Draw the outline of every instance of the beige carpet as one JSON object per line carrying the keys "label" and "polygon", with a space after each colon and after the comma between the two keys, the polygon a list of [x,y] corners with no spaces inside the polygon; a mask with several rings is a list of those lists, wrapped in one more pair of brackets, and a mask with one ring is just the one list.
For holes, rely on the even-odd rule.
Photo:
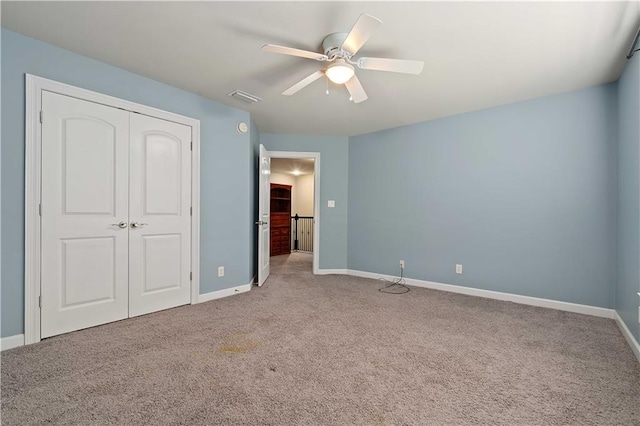
{"label": "beige carpet", "polygon": [[280,425],[355,424],[388,425],[498,424],[507,425],[640,425],[640,366],[612,320],[416,288],[401,296],[378,293],[379,281],[341,276],[312,276],[310,255],[298,254],[273,259],[272,275],[264,286],[248,293],[193,306],[188,306],[47,339],[41,343],[2,352],[2,425],[157,425],[172,424],[195,425],[239,424]]}

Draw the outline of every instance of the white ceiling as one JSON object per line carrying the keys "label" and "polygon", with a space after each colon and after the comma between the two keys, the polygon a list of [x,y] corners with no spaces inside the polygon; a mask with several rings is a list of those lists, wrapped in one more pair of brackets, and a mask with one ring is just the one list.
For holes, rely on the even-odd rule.
{"label": "white ceiling", "polygon": [[271,167],[270,169],[272,173],[287,174],[296,176],[314,174],[314,158],[271,158]]}
{"label": "white ceiling", "polygon": [[[637,2],[314,2],[2,2],[2,26],[7,28],[93,58],[251,112],[261,132],[335,135],[350,136],[609,82],[617,80],[625,63],[625,55],[640,20]],[[261,52],[261,46],[270,43],[317,51],[325,34],[349,30],[361,12],[381,18],[383,24],[357,55],[423,60],[426,66],[420,76],[360,70],[356,71],[370,99],[357,105],[349,102],[345,88],[335,87],[325,96],[325,81],[319,80],[291,97],[281,96],[281,92],[322,65],[311,60]],[[252,107],[226,96],[237,88],[265,99]]]}

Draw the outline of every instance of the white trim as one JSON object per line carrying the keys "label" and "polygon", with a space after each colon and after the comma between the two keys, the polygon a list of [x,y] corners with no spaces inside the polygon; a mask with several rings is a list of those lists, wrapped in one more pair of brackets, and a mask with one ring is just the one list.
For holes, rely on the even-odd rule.
{"label": "white trim", "polygon": [[11,349],[17,347],[25,345],[25,334],[19,334],[15,335],[1,338],[0,341],[0,351]]}
{"label": "white trim", "polygon": [[625,339],[628,343],[639,362],[640,362],[640,345],[631,332],[628,328],[626,324],[619,315],[617,311],[614,311],[614,318],[621,332]]}
{"label": "white trim", "polygon": [[345,269],[319,269],[316,271],[316,275],[334,275],[332,274],[341,275],[347,275],[349,270]]}
{"label": "white trim", "polygon": [[191,266],[192,277],[191,286],[191,305],[199,302],[199,296],[200,198],[200,121],[195,119],[154,108],[36,76],[26,73],[25,150],[25,293],[24,342],[28,344],[40,341],[40,311],[38,300],[40,293],[40,218],[38,212],[38,206],[40,202],[41,129],[39,117],[43,90],[133,112],[189,126],[192,128],[192,202],[193,212],[191,221],[192,225]]}
{"label": "white trim", "polygon": [[190,300],[192,305],[199,302],[200,288],[200,124],[199,120],[195,120],[196,124],[192,126],[192,173],[191,187],[192,191],[191,198],[192,207],[191,228],[191,296]]}
{"label": "white trim", "polygon": [[40,153],[41,127],[39,121],[39,112],[41,108],[41,89],[37,78],[27,74],[26,78],[25,143],[25,264],[24,277],[25,281],[24,302],[25,306],[24,317],[24,336],[26,344],[33,343],[40,341],[40,310],[38,301],[40,293],[40,220],[39,213],[41,172],[40,161],[41,157]]}
{"label": "white trim", "polygon": [[320,261],[319,257],[320,247],[320,173],[321,169],[320,164],[320,153],[318,152],[290,151],[269,151],[270,158],[314,158],[314,227],[313,250],[313,266],[312,268],[313,274],[321,274],[319,267]]}
{"label": "white trim", "polygon": [[201,303],[226,297],[250,291],[253,285],[254,281],[250,282],[250,283],[226,289],[214,291],[199,295],[198,303]]}
{"label": "white trim", "polygon": [[[493,291],[461,286],[427,281],[409,278],[404,278],[407,285],[474,296],[517,303],[527,305],[553,309],[611,319],[614,318],[615,311],[611,309],[547,299]],[[397,279],[398,277],[362,271],[352,270],[347,270],[348,275],[374,279],[383,278],[389,280]]]}

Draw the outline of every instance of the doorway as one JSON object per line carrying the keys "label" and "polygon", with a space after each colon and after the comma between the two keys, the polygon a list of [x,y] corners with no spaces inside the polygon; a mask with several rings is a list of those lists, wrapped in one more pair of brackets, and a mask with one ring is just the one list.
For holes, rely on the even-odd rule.
{"label": "doorway", "polygon": [[260,192],[262,210],[258,222],[262,231],[272,228],[258,241],[259,265],[258,284],[262,284],[268,275],[268,267],[261,267],[270,263],[271,254],[275,254],[274,260],[278,261],[278,255],[284,254],[308,257],[311,261],[311,272],[317,275],[319,267],[320,231],[320,154],[312,152],[268,151],[262,147],[261,162],[268,157],[269,171],[265,173],[261,167],[261,176],[269,179],[261,179]]}
{"label": "doorway", "polygon": [[271,217],[272,221],[271,234],[271,256],[289,254],[293,252],[302,253],[312,256],[314,235],[313,231],[314,211],[314,158],[272,158],[271,167]]}

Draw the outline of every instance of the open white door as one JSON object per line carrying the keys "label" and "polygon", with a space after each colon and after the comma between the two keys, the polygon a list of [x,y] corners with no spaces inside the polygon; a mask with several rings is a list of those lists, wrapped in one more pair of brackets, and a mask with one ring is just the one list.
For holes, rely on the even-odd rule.
{"label": "open white door", "polygon": [[270,154],[261,143],[260,149],[259,184],[259,197],[258,220],[255,222],[258,227],[258,286],[262,286],[269,275],[270,269],[270,168]]}

